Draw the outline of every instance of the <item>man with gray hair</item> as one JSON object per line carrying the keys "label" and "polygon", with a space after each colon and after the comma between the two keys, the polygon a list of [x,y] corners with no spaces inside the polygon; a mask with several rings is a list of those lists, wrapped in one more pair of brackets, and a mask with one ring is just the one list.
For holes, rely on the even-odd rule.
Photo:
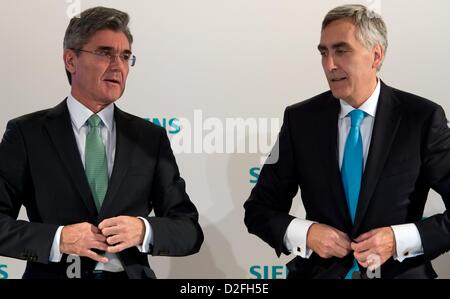
{"label": "man with gray hair", "polygon": [[[446,206],[450,206],[450,130],[443,110],[439,105],[418,96],[387,86],[378,76],[388,46],[386,25],[380,16],[361,5],[344,5],[331,10],[324,19],[318,49],[322,57],[322,65],[330,90],[303,102],[288,107],[285,112],[283,125],[274,150],[279,158],[277,163],[264,165],[257,183],[245,205],[245,222],[250,233],[255,234],[275,249],[277,255],[293,253],[296,257],[287,265],[289,278],[433,278],[437,276],[430,261],[450,249],[450,215],[446,212],[423,219],[424,208],[430,187],[442,196]],[[288,213],[299,187],[307,219],[296,218]]]}
{"label": "man with gray hair", "polygon": [[[10,121],[0,146],[0,255],[28,260],[23,278],[86,278],[91,279],[156,278],[146,256],[183,256],[197,253],[203,241],[203,234],[198,222],[198,212],[186,193],[184,181],[181,177],[165,130],[142,119],[124,112],[114,104],[123,94],[129,69],[135,65],[136,59],[131,50],[133,38],[128,27],[129,14],[110,8],[96,7],[87,10],[71,20],[64,38],[64,62],[71,89],[70,95],[54,108],[29,114]],[[22,204],[26,208],[29,222],[16,220]],[[73,267],[67,263],[67,255],[81,256],[81,262]],[[153,209],[156,216],[149,217]]]}

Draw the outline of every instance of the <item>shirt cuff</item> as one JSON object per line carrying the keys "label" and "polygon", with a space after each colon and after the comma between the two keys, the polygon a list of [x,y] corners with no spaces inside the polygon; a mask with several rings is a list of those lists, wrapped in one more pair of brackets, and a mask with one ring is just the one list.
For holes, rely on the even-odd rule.
{"label": "shirt cuff", "polygon": [[289,252],[293,253],[295,255],[299,256],[303,258],[309,258],[313,251],[306,246],[307,240],[307,234],[309,229],[312,224],[317,223],[308,220],[296,218],[292,220],[287,229],[283,239],[285,245]]}
{"label": "shirt cuff", "polygon": [[152,228],[147,219],[143,217],[137,217],[142,220],[143,220],[145,227],[145,232],[144,239],[142,245],[138,245],[136,246],[141,253],[149,253],[150,251],[150,245],[153,245],[153,233]]}
{"label": "shirt cuff", "polygon": [[59,226],[55,234],[52,245],[49,257],[49,261],[52,262],[60,262],[63,254],[60,251],[60,242],[62,230],[64,226]]}
{"label": "shirt cuff", "polygon": [[423,254],[423,249],[420,235],[418,230],[415,224],[409,223],[410,224],[395,225],[391,226],[395,236],[396,244],[396,254],[393,258],[398,261],[401,262],[407,258],[418,256]]}

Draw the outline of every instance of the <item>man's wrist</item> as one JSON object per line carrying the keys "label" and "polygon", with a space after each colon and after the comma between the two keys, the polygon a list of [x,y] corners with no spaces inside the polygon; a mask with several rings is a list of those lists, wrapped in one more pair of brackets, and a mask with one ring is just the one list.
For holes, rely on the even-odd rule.
{"label": "man's wrist", "polygon": [[135,217],[140,221],[141,227],[140,231],[141,231],[139,239],[139,246],[143,246],[144,240],[145,240],[146,226],[144,220],[140,217]]}

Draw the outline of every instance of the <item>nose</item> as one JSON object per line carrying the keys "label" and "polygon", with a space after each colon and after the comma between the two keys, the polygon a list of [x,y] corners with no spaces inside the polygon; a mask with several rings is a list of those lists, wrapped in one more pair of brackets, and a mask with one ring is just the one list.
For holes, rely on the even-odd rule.
{"label": "nose", "polygon": [[111,55],[110,58],[110,63],[113,64],[118,62],[123,63],[123,62],[119,55]]}
{"label": "nose", "polygon": [[323,66],[326,71],[331,72],[337,69],[337,67],[335,63],[334,59],[332,55],[327,55],[323,57]]}
{"label": "nose", "polygon": [[110,69],[115,70],[120,70],[128,67],[128,63],[122,60],[120,56],[118,55],[111,55],[110,60]]}

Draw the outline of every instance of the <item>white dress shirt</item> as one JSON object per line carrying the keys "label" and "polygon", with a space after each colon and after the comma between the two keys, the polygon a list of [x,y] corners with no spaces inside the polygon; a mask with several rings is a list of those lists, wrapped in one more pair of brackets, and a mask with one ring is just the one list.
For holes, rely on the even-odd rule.
{"label": "white dress shirt", "polygon": [[[395,225],[391,226],[395,235],[396,247],[396,254],[395,259],[401,262],[406,258],[413,257],[424,253],[419,232],[414,223]],[[284,243],[287,249],[294,254],[305,258],[309,258],[313,251],[306,246],[306,240],[308,231],[311,225],[315,223],[311,221],[303,219],[295,218],[289,225],[284,237]],[[360,128],[363,146],[364,168],[366,163],[369,150],[376,111],[381,89],[379,78],[377,85],[372,95],[364,103],[359,109],[365,112],[366,116],[363,121]],[[338,130],[339,166],[341,168],[342,164],[346,140],[351,127],[351,119],[348,114],[355,109],[344,100],[340,100],[341,107],[338,122]]]}
{"label": "white dress shirt", "polygon": [[[67,99],[67,104],[72,124],[74,134],[83,165],[85,167],[85,147],[86,137],[89,131],[89,127],[87,121],[94,113],[82,104],[70,94]],[[101,131],[102,139],[106,152],[108,168],[108,174],[110,178],[113,169],[116,146],[116,127],[114,119],[114,104],[110,104],[97,114],[102,119]],[[109,253],[104,253],[108,259],[108,263],[97,263],[95,270],[102,270],[112,272],[116,272],[125,271],[117,255]],[[54,238],[49,258],[49,262],[60,262],[62,255],[60,251],[60,239],[63,226],[59,226]],[[150,244],[153,244],[153,233],[149,223],[144,217],[139,217],[145,223],[145,234],[143,244],[137,247],[140,252],[148,253]]]}

